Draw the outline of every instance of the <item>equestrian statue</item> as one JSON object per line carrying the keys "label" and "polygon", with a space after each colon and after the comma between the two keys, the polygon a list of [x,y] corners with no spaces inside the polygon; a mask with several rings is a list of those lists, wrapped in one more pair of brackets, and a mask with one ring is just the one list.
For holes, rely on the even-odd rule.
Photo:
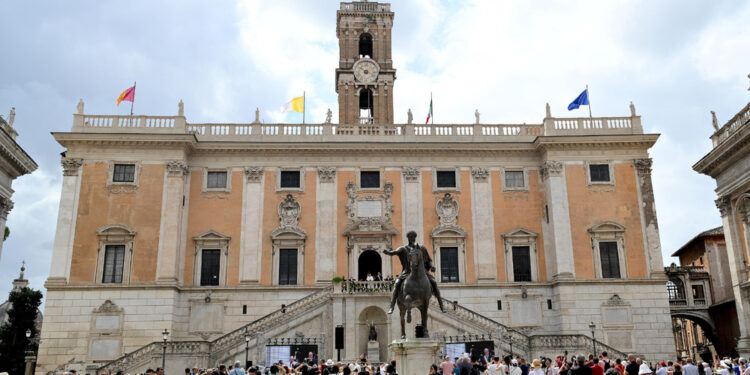
{"label": "equestrian statue", "polygon": [[390,256],[397,255],[401,263],[403,271],[398,277],[394,285],[390,306],[388,314],[392,314],[396,302],[399,306],[402,339],[406,338],[405,331],[405,314],[407,322],[411,323],[411,308],[419,308],[421,317],[421,324],[424,329],[424,336],[428,337],[427,324],[427,311],[429,306],[430,298],[434,295],[439,304],[441,311],[445,312],[443,304],[435,278],[429,272],[436,272],[426,247],[416,243],[417,234],[414,230],[407,233],[408,244],[393,251],[383,250],[383,253]]}

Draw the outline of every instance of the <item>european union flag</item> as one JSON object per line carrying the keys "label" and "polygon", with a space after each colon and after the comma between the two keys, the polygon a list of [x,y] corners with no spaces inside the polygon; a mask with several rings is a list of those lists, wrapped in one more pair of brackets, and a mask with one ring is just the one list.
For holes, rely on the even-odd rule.
{"label": "european union flag", "polygon": [[569,111],[575,109],[579,108],[582,105],[589,105],[588,93],[588,89],[585,89],[574,101],[569,104],[568,109]]}

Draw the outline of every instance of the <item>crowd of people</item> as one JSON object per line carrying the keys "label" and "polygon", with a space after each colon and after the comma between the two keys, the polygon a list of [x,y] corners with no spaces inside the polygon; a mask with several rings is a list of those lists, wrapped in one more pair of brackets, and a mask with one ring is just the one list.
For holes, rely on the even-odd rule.
{"label": "crowd of people", "polygon": [[[528,361],[522,356],[496,356],[486,349],[482,355],[472,356],[467,353],[455,358],[444,357],[440,363],[432,364],[430,368],[425,370],[425,375],[616,375],[750,375],[750,366],[745,358],[729,359],[731,358],[715,359],[711,364],[690,359],[670,361],[649,362],[631,355],[624,359],[610,359],[605,351],[596,358],[592,356],[570,356],[566,353],[557,356],[553,359],[542,357]],[[346,363],[331,360],[320,361],[311,354],[302,360],[291,357],[288,362],[278,361],[269,365],[244,368],[239,361],[229,366],[221,365],[214,368],[185,368],[185,375],[398,375],[396,360],[373,365],[363,353],[356,362]],[[165,375],[161,368],[147,370],[144,375]],[[62,375],[76,375],[75,372],[67,372]],[[122,372],[110,375],[129,375]]]}
{"label": "crowd of people", "polygon": [[586,356],[568,356],[567,352],[552,359],[543,357],[527,362],[525,358],[508,356],[502,358],[490,354],[486,348],[483,355],[473,357],[468,354],[455,358],[444,357],[440,364],[433,364],[427,374],[455,375],[750,375],[750,366],[745,358],[729,359],[731,358],[717,359],[710,364],[702,361],[695,362],[689,358],[682,360],[649,362],[631,355],[624,359],[610,359],[605,351],[596,358],[592,355]]}

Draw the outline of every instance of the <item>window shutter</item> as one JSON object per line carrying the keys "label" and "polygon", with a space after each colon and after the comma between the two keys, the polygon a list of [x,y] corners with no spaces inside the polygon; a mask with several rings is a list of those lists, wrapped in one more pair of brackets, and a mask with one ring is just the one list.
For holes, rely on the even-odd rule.
{"label": "window shutter", "polygon": [[102,276],[102,283],[122,283],[123,275],[125,251],[125,245],[107,245],[105,248],[105,252]]}
{"label": "window shutter", "polygon": [[599,245],[602,274],[602,278],[621,278],[617,242],[600,242]]}
{"label": "window shutter", "polygon": [[281,249],[279,259],[279,285],[297,285],[297,249]]}
{"label": "window shutter", "polygon": [[458,247],[440,247],[440,258],[441,278],[441,282],[459,282],[458,267]]}
{"label": "window shutter", "polygon": [[216,249],[202,250],[201,267],[201,275],[200,286],[219,286],[220,266],[220,250]]}

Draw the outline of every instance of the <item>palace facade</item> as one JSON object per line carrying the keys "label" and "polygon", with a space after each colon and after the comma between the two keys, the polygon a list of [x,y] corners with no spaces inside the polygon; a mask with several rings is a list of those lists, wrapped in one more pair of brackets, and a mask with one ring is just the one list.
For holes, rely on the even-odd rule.
{"label": "palace facade", "polygon": [[[399,336],[398,315],[387,316],[391,282],[339,281],[399,274],[400,262],[381,253],[405,244],[407,231],[414,230],[432,254],[447,313],[431,308],[430,333],[448,343],[484,343],[498,352],[553,356],[563,350],[591,353],[592,322],[598,350],[610,350],[610,358],[633,350],[649,360],[671,357],[675,352],[651,179],[649,151],[659,136],[645,133],[632,104],[628,117],[556,118],[548,110],[539,124],[393,124],[394,69],[391,57],[391,31],[394,15],[387,3],[344,2],[336,16],[341,58],[336,73],[340,124],[190,123],[179,105],[177,116],[116,116],[87,114],[80,102],[71,131],[52,134],[64,148],[63,181],[37,374],[65,369],[137,371],[160,364],[164,344],[168,371],[247,358],[261,364],[276,354],[312,350],[321,358],[337,358],[339,343],[341,359],[353,360],[368,349],[369,324],[375,326],[379,336],[374,350],[381,361],[391,356],[386,345]],[[343,331],[342,343],[335,337],[339,325]]]}

